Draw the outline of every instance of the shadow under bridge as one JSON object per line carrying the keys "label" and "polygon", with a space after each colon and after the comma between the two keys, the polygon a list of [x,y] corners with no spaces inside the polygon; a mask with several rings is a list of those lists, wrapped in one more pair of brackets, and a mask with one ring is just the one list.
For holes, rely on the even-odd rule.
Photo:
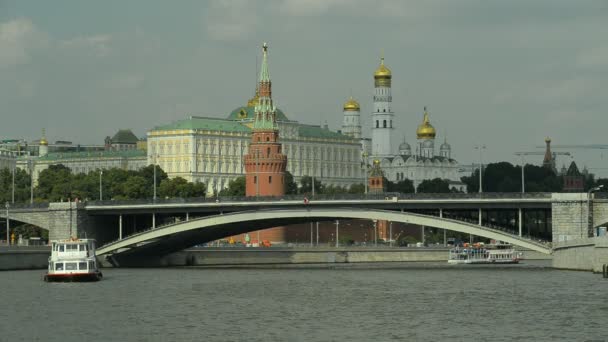
{"label": "shadow under bridge", "polygon": [[110,256],[109,261],[121,259],[125,260],[132,257],[138,258],[159,257],[200,244],[235,235],[267,228],[316,221],[324,221],[336,219],[353,219],[384,220],[444,229],[502,241],[521,247],[547,254],[551,254],[551,249],[543,244],[506,232],[467,222],[427,215],[394,211],[354,208],[325,208],[304,207],[300,208],[278,209],[247,211],[211,216],[160,227],[135,234],[102,246],[98,249],[97,254],[102,258]]}

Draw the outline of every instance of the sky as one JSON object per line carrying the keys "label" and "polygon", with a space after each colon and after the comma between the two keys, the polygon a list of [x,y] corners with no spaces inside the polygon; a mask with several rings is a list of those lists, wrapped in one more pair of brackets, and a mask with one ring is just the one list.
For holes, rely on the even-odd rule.
{"label": "sky", "polygon": [[[478,163],[480,158],[476,145],[484,145],[483,162],[501,161],[520,162],[514,151],[539,151],[547,135],[557,144],[607,144],[605,134],[608,121],[608,1],[602,0],[485,0],[419,0],[213,0],[207,1],[115,0],[93,1],[67,0],[42,1],[24,0],[0,0],[0,139],[11,138],[37,139],[45,127],[49,141],[66,140],[82,144],[103,144],[103,138],[125,127],[144,137],[149,128],[193,115],[223,118],[253,95],[262,42],[269,44],[269,65],[274,100],[290,119],[309,124],[327,123],[333,131],[341,128],[343,102],[352,94],[361,104],[365,135],[370,131],[374,73],[382,53],[393,74],[393,109],[395,113],[395,146],[405,139],[414,146],[416,126],[422,121],[423,107],[427,106],[440,143],[446,138],[453,148],[453,157],[463,164]],[[608,150],[570,150],[580,167],[586,166],[599,175],[608,176]],[[540,163],[542,156],[526,156],[526,162]],[[557,166],[574,159],[562,157]]]}

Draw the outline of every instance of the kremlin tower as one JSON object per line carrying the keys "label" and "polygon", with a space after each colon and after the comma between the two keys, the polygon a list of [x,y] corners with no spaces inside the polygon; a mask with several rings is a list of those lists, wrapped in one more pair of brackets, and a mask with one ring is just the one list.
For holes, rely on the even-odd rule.
{"label": "kremlin tower", "polygon": [[393,131],[393,124],[394,114],[391,108],[392,99],[391,90],[391,85],[392,73],[384,64],[384,57],[382,57],[380,64],[374,74],[374,78],[375,90],[373,100],[374,102],[372,116],[372,156],[376,157],[389,156],[393,153],[391,144]]}
{"label": "kremlin tower", "polygon": [[258,88],[259,98],[255,106],[255,117],[252,129],[252,140],[249,146],[249,152],[244,157],[244,161],[246,173],[246,196],[283,196],[285,192],[285,183],[284,176],[288,159],[282,152],[282,145],[278,142],[279,132],[276,117],[276,107],[273,102],[272,98],[271,81],[269,76],[267,60],[267,46],[264,42],[263,49],[263,57]]}
{"label": "kremlin tower", "polygon": [[418,154],[423,157],[430,158],[434,158],[434,142],[436,135],[436,131],[434,127],[430,124],[429,115],[425,106],[424,111],[423,122],[419,125],[417,129],[418,149]]}
{"label": "kremlin tower", "polygon": [[360,110],[360,106],[358,102],[351,96],[345,103],[343,107],[343,115],[342,134],[349,136],[356,139],[361,139]]}

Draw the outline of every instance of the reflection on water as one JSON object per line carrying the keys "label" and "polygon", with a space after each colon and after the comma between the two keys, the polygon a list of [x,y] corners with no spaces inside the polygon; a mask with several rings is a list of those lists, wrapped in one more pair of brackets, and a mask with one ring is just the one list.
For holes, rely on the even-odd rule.
{"label": "reflection on water", "polygon": [[175,268],[157,269],[104,269],[104,281],[96,283],[47,284],[41,281],[42,271],[0,272],[0,341],[286,341],[401,341],[405,340],[546,341],[606,340],[608,304],[605,298],[608,282],[592,273],[560,271],[542,267],[546,263],[503,266],[447,266],[443,264],[396,264],[319,267],[236,269]]}

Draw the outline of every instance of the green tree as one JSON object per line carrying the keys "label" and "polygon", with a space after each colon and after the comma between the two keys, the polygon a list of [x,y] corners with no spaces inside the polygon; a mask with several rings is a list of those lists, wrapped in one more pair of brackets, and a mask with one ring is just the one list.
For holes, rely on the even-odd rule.
{"label": "green tree", "polygon": [[147,180],[142,176],[137,175],[128,178],[122,185],[121,194],[116,196],[116,199],[137,199],[148,198],[152,197],[153,190]]}
{"label": "green tree", "polygon": [[365,193],[365,185],[363,184],[352,184],[349,189],[348,192],[352,194],[361,194]]}
{"label": "green tree", "polygon": [[220,196],[245,196],[246,194],[246,176],[236,177],[235,179],[230,181],[227,188],[220,191]]}
{"label": "green tree", "polygon": [[[25,170],[15,169],[15,202],[20,203],[29,201],[30,197],[30,177]],[[11,202],[12,200],[13,178],[12,172],[9,168],[0,169],[0,203]]]}
{"label": "green tree", "polygon": [[340,186],[328,185],[330,186],[325,186],[321,188],[320,193],[327,194],[341,194],[348,193],[348,190],[345,188]]}
{"label": "green tree", "polygon": [[387,181],[387,192],[409,193],[414,193],[415,189],[412,181],[408,179],[405,179],[395,183],[393,182]]}
{"label": "green tree", "polygon": [[289,172],[285,170],[285,194],[297,194],[298,192],[298,186],[294,179],[293,175]]}
{"label": "green tree", "polygon": [[424,180],[418,185],[417,190],[418,193],[448,193],[452,192],[449,186],[449,182],[440,178],[436,178],[431,180]]}
{"label": "green tree", "polygon": [[[308,176],[303,176],[300,181],[301,186],[300,189],[300,193],[307,194],[311,194],[312,192],[312,177]],[[314,181],[315,187],[315,194],[322,194],[325,187],[316,177]]]}
{"label": "green tree", "polygon": [[158,193],[160,197],[169,198],[178,198],[201,197],[205,197],[206,187],[203,183],[198,182],[194,183],[188,182],[184,179],[180,177],[177,177],[172,179],[164,179],[161,183],[158,189]]}

